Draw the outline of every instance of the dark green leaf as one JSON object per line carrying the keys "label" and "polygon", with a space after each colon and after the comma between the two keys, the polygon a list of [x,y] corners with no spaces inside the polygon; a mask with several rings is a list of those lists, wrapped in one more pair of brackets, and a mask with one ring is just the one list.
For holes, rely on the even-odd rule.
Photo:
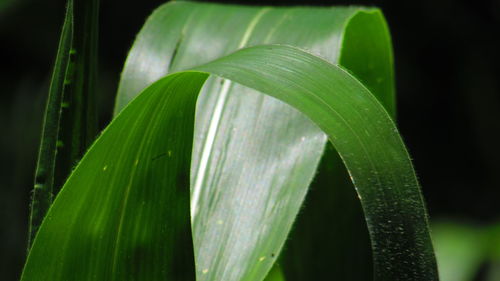
{"label": "dark green leaf", "polygon": [[52,201],[53,196],[57,194],[71,171],[97,135],[97,127],[95,93],[95,86],[97,63],[97,32],[99,0],[69,0],[49,92],[43,127],[40,149],[35,178],[30,214],[28,250],[40,224],[45,215]]}
{"label": "dark green leaf", "polygon": [[57,194],[73,168],[94,140],[97,134],[96,97],[97,55],[98,20],[99,0],[70,0],[73,2],[74,16],[74,32],[70,57],[71,62],[66,79],[66,85],[64,89],[63,102],[61,106],[61,114],[59,138],[55,173],[54,194]]}
{"label": "dark green leaf", "polygon": [[69,0],[60,40],[48,96],[44,119],[43,128],[37,165],[35,176],[35,180],[30,209],[30,217],[28,241],[28,251],[35,235],[46,213],[52,202],[57,144],[59,133],[59,126],[61,115],[61,107],[63,96],[63,91],[69,75],[70,56],[73,32],[73,2]]}

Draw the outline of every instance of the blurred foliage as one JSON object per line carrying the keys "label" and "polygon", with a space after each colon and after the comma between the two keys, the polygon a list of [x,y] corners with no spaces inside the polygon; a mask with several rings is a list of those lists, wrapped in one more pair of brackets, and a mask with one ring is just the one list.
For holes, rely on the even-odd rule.
{"label": "blurred foliage", "polygon": [[470,223],[460,223],[449,220],[434,222],[433,229],[433,237],[439,268],[441,281],[469,281],[475,278],[482,280],[494,281],[498,280],[500,268],[500,223],[485,226],[477,225]]}

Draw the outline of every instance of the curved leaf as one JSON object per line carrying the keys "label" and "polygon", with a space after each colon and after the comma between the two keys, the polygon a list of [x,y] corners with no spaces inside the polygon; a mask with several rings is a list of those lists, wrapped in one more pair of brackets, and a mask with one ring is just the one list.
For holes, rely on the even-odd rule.
{"label": "curved leaf", "polygon": [[[306,118],[289,106],[277,100],[258,94],[254,90],[217,78],[211,78],[205,84],[197,106],[193,160],[191,168],[193,229],[198,280],[238,280],[248,273],[258,280],[266,274],[255,264],[240,270],[239,264],[245,263],[253,249],[266,248],[270,242],[259,238],[271,235],[273,243],[281,245],[286,238],[296,217],[324,151],[327,136]],[[213,60],[243,47],[266,43],[288,44],[306,49],[330,62],[343,64],[370,88],[390,112],[394,111],[394,95],[390,41],[383,17],[378,9],[357,7],[316,8],[306,7],[276,8],[175,2],[166,4],[154,12],[140,32],[128,57],[120,82],[115,111],[119,111],[146,86],[167,74]],[[319,195],[303,212],[305,217],[312,215],[320,220],[328,217],[323,210],[332,204],[332,196],[336,202],[346,202],[330,209],[333,216],[344,210],[342,220],[348,223],[335,225],[328,234],[338,235],[322,242],[322,249],[308,250],[326,233],[319,229],[305,229],[309,233],[296,232],[290,241],[283,268],[292,281],[314,277],[313,272],[321,274],[320,268],[337,275],[348,267],[331,265],[330,258],[343,258],[348,252],[357,251],[354,267],[363,266],[367,270],[355,270],[345,277],[360,280],[361,275],[371,276],[371,268],[367,234],[358,202],[335,151],[330,149],[325,156],[324,165],[335,166],[324,174],[322,169],[317,177],[329,182],[335,180],[336,189],[326,190],[322,186]],[[282,203],[288,208],[278,214],[266,214],[266,209]],[[278,253],[269,253],[266,259],[275,259]],[[272,230],[266,226],[276,224],[282,226]],[[300,217],[298,231],[304,228]],[[235,199],[243,203],[234,205]],[[345,209],[354,209],[351,214]]]}
{"label": "curved leaf", "polygon": [[[136,99],[123,113],[111,123],[85,155],[68,180],[52,205],[35,239],[21,280],[180,280],[194,280],[194,262],[189,213],[189,169],[194,118],[195,98],[207,75],[196,75],[197,83],[191,83],[179,75],[173,75],[150,87],[141,98]],[[176,95],[169,95],[175,91]]]}
{"label": "curved leaf", "polygon": [[[346,71],[319,58],[291,47],[274,45],[248,48],[190,71],[172,74],[156,82],[135,99],[109,126],[81,161],[55,201],[36,238],[21,280],[194,280],[194,269],[189,221],[188,173],[196,97],[209,72],[257,90],[286,102],[302,112],[327,134],[341,156],[351,176],[363,205],[372,240],[376,280],[438,280],[435,260],[428,231],[427,218],[419,188],[409,157],[395,126],[388,114],[368,89]],[[268,257],[269,253],[278,253],[283,244],[270,243],[249,253],[249,264],[241,264],[240,269],[250,266],[252,260],[260,270],[267,273],[274,261]],[[279,213],[288,206],[278,204],[266,210],[266,214]],[[249,272],[240,280],[263,280]],[[266,225],[278,229],[281,225]],[[264,241],[271,237],[259,237]]]}

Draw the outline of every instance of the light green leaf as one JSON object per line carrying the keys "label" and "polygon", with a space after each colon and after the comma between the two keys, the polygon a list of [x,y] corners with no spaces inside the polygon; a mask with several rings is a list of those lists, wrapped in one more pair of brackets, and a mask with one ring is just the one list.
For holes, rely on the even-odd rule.
{"label": "light green leaf", "polygon": [[[194,108],[196,96],[206,76],[198,77],[196,83],[190,83],[178,75],[173,75],[150,87],[141,98],[136,99],[123,113],[111,123],[85,155],[68,180],[51,207],[35,239],[21,280],[121,280],[195,280],[192,241],[189,213],[189,170],[194,119]],[[174,90],[177,95],[170,95]]]}
{"label": "light green leaf", "polygon": [[[55,201],[37,236],[21,280],[194,280],[194,273],[189,220],[189,167],[196,97],[209,72],[284,101],[303,113],[327,134],[341,156],[354,182],[363,205],[372,240],[376,280],[437,280],[437,272],[427,224],[427,219],[418,184],[408,155],[395,126],[388,114],[368,89],[346,71],[319,58],[291,47],[275,45],[247,48],[190,71],[172,74],[151,85],[117,116],[84,157]],[[268,243],[264,247],[253,249],[241,249],[249,255],[246,263],[233,270],[238,271],[254,262],[262,272],[267,272],[273,264],[273,260],[265,257],[269,253],[279,253],[282,243]],[[246,272],[240,280],[263,280],[253,271]],[[266,211],[279,211],[286,207],[277,204]],[[270,228],[279,228],[279,225],[266,225]],[[240,228],[241,234],[249,229]],[[259,237],[265,241],[270,237]]]}
{"label": "light green leaf", "polygon": [[500,224],[495,224],[488,226],[475,225],[468,223],[460,223],[449,221],[438,221],[433,223],[432,228],[432,235],[435,246],[437,259],[439,267],[440,280],[445,281],[468,281],[475,280],[482,266],[486,266],[488,271],[486,280],[498,280],[500,260]]}
{"label": "light green leaf", "polygon": [[485,243],[483,235],[481,235],[479,230],[465,226],[456,225],[448,223],[435,224],[432,228],[432,234],[435,245],[437,260],[438,259],[440,279],[443,281],[469,281],[473,279],[485,257]]}

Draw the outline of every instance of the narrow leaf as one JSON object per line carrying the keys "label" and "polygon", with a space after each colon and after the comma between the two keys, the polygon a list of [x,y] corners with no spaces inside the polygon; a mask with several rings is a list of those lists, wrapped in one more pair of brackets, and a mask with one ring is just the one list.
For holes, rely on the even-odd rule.
{"label": "narrow leaf", "polygon": [[[373,280],[373,268],[369,237],[360,203],[346,169],[332,145],[327,145],[314,179],[309,188],[307,197],[299,214],[281,257],[284,270],[289,281],[322,280],[329,275],[341,280]],[[339,63],[366,85],[393,117],[395,110],[394,85],[391,43],[387,26],[381,12],[377,10],[360,11],[351,17],[344,30]],[[335,223],[326,224],[331,218],[335,218]]]}
{"label": "narrow leaf", "polygon": [[97,24],[99,5],[99,0],[68,0],[67,9],[49,92],[43,127],[42,137],[35,178],[35,182],[30,212],[28,250],[40,224],[45,215],[52,201],[53,196],[57,194],[73,168],[95,138],[97,134],[97,127],[95,95],[95,86],[97,63]]}
{"label": "narrow leaf", "polygon": [[73,168],[94,140],[97,134],[96,97],[97,53],[98,22],[99,0],[72,0],[74,4],[74,32],[70,57],[72,61],[71,68],[66,81],[67,85],[64,90],[63,102],[61,106],[61,119],[56,164],[54,188],[54,194],[57,194]]}
{"label": "narrow leaf", "polygon": [[63,91],[69,75],[70,55],[72,42],[73,28],[73,1],[68,1],[67,9],[60,40],[54,68],[50,85],[48,98],[45,112],[43,129],[35,176],[35,180],[30,209],[30,217],[28,241],[28,251],[35,235],[46,213],[52,202],[53,192],[55,163],[58,137],[59,135],[59,125],[61,117],[61,107],[63,95]]}

